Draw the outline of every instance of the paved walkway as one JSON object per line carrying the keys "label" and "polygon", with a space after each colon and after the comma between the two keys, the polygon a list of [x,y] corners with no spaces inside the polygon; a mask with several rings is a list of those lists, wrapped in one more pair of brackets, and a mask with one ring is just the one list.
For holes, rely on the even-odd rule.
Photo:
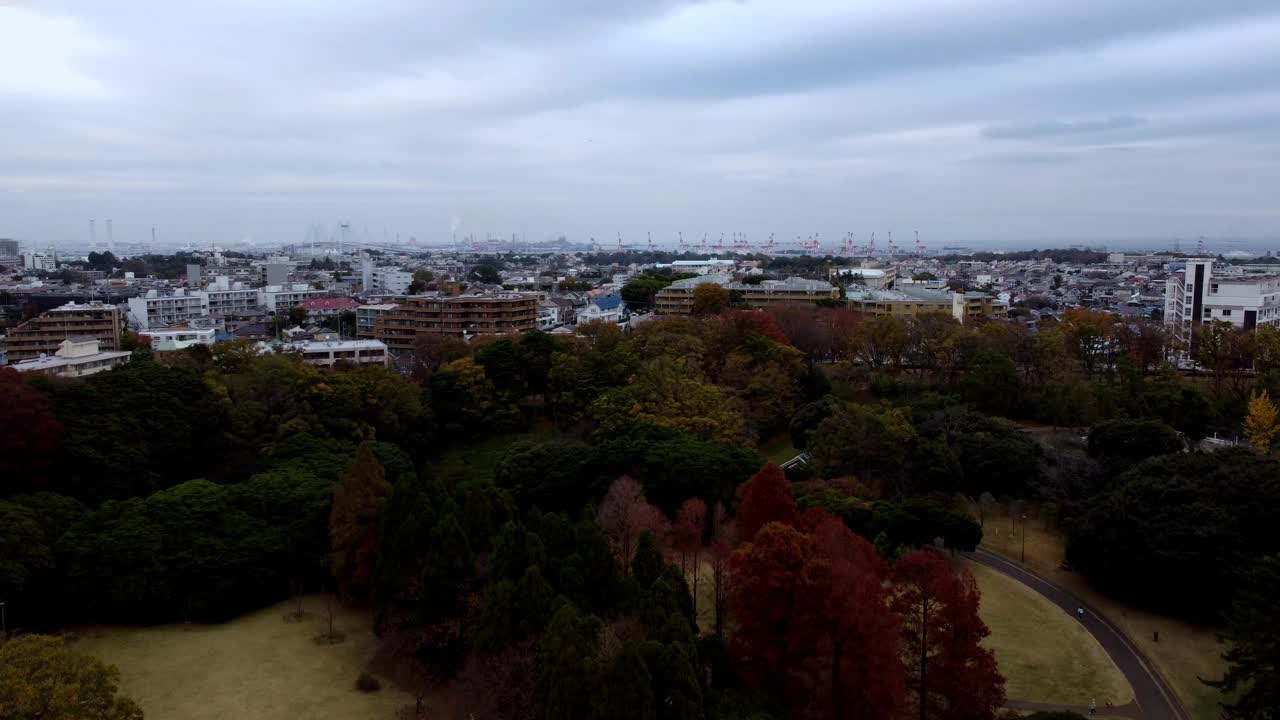
{"label": "paved walkway", "polygon": [[[1140,650],[1117,628],[1094,609],[1065,589],[1000,556],[980,549],[968,555],[975,560],[1031,588],[1075,618],[1079,607],[1085,609],[1083,625],[1096,639],[1127,679],[1135,695],[1136,706],[1129,716],[1139,720],[1190,720],[1190,717],[1172,691],[1154,669],[1150,667]],[[1043,709],[1062,709],[1060,705],[1045,705]],[[1115,714],[1121,708],[1110,708],[1107,714]]]}
{"label": "paved walkway", "polygon": [[[1055,712],[1065,711],[1072,712],[1088,717],[1090,708],[1086,706],[1080,706],[1012,700],[1006,702],[1005,708],[1036,712],[1036,711]],[[1097,708],[1097,717],[1125,717],[1137,720],[1145,720],[1136,702],[1131,701],[1125,705],[1109,707],[1101,706]]]}

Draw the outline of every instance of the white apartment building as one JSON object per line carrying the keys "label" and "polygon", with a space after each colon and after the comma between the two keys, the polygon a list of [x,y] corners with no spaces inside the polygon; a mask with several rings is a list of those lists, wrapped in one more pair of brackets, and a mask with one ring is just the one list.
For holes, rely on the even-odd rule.
{"label": "white apartment building", "polygon": [[364,337],[370,337],[374,335],[375,324],[378,318],[395,309],[398,305],[391,303],[369,304],[358,306],[355,310],[357,322],[356,329],[357,336]]}
{"label": "white apartment building", "polygon": [[207,328],[184,328],[149,331],[143,334],[149,339],[151,348],[155,352],[168,352],[175,351],[198,345],[206,345],[211,346],[215,343],[217,332],[216,328],[209,327]]}
{"label": "white apartment building", "polygon": [[289,285],[269,285],[258,290],[258,305],[269,313],[287,312],[290,308],[301,303],[308,298],[325,295],[326,291],[312,288],[303,282]]}
{"label": "white apartment building", "polygon": [[217,276],[202,293],[207,299],[208,313],[222,315],[235,315],[247,313],[257,309],[259,301],[259,295],[258,290],[245,286],[241,283],[233,282],[226,276]]}
{"label": "white apartment building", "polygon": [[371,271],[370,286],[366,288],[366,292],[370,291],[397,294],[403,294],[407,292],[410,285],[413,281],[413,273],[398,268],[388,267],[374,267]]}
{"label": "white apartment building", "polygon": [[57,270],[57,260],[53,255],[42,253],[29,253],[24,256],[24,268],[31,270],[40,270],[50,272]]}
{"label": "white apartment building", "polygon": [[1195,258],[1186,261],[1185,269],[1172,272],[1166,282],[1164,321],[1172,335],[1188,347],[1192,339],[1193,327],[1212,321],[1223,321],[1244,329],[1253,329],[1261,325],[1280,326],[1280,275],[1263,276],[1215,274],[1213,258]]}
{"label": "white apartment building", "polygon": [[130,298],[128,302],[130,321],[135,328],[143,330],[166,327],[187,322],[193,319],[209,316],[208,299],[204,293],[189,293],[184,289],[180,288],[172,291],[149,290],[145,296]]}
{"label": "white apartment building", "polygon": [[65,339],[53,356],[43,355],[39,358],[16,363],[10,366],[19,371],[62,377],[83,377],[108,370],[129,360],[131,353],[127,351],[100,351],[98,340],[95,336],[81,336]]}

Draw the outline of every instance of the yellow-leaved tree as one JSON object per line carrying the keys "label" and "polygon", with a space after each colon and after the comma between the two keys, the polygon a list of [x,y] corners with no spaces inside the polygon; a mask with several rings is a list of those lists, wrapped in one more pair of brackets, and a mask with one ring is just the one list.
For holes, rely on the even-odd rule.
{"label": "yellow-leaved tree", "polygon": [[1270,398],[1267,391],[1263,390],[1252,392],[1248,405],[1248,411],[1244,424],[1244,431],[1250,445],[1255,451],[1264,454],[1271,454],[1276,435],[1280,432],[1280,415],[1275,404]]}

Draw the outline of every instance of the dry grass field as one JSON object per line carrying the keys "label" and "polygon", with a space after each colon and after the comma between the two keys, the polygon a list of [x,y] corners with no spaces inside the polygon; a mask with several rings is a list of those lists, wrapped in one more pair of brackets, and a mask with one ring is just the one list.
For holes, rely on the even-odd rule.
{"label": "dry grass field", "polygon": [[[1045,529],[1035,521],[1026,523],[1026,566],[1047,579],[1067,589],[1101,611],[1133,640],[1171,685],[1196,720],[1216,720],[1219,693],[1200,682],[1199,678],[1220,678],[1226,666],[1219,657],[1225,648],[1217,639],[1218,628],[1197,625],[1136,609],[1101,595],[1080,576],[1060,568],[1064,555],[1064,540],[1060,533]],[[989,517],[982,547],[1016,561],[1021,559],[1022,531],[1012,532],[1006,518],[995,522]],[[1159,631],[1159,643],[1154,640],[1153,633]]]}
{"label": "dry grass field", "polygon": [[992,632],[985,644],[995,652],[1000,670],[1007,680],[1006,693],[1010,699],[1083,706],[1096,699],[1100,706],[1109,701],[1118,706],[1132,701],[1133,694],[1123,675],[1092,636],[1078,623],[1056,606],[1025,586],[983,565],[967,562],[966,566],[973,573],[982,593],[980,614]]}
{"label": "dry grass field", "polygon": [[345,634],[345,640],[335,645],[319,645],[313,640],[322,630],[324,601],[319,597],[308,597],[303,608],[311,615],[300,622],[286,623],[282,617],[293,607],[288,602],[217,625],[168,625],[145,628],[105,627],[80,628],[72,646],[120,667],[123,693],[133,697],[142,707],[148,720],[289,720],[392,720],[399,708],[411,702],[411,697],[383,680],[381,691],[366,694],[355,690],[355,681],[374,651],[376,642],[368,613],[335,608],[335,629]]}

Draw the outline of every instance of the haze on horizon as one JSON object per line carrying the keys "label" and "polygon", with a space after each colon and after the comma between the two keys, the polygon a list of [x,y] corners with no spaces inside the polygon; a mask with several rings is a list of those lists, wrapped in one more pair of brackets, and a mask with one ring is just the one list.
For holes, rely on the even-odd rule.
{"label": "haze on horizon", "polygon": [[301,242],[311,224],[347,220],[373,234],[446,242],[451,232],[527,237],[643,241],[745,232],[754,241],[820,233],[825,241],[893,230],[901,243],[918,229],[927,244],[1034,245],[1056,240],[1098,243],[1135,238],[1280,238],[1280,6],[1272,0],[1148,0],[1033,3],[1017,0],[759,0],[688,2],[669,0],[471,0],[453,3],[210,0],[202,3],[27,0],[0,4],[0,235],[38,244],[84,243],[88,220],[114,218],[116,241],[146,240],[153,225],[166,243]]}

